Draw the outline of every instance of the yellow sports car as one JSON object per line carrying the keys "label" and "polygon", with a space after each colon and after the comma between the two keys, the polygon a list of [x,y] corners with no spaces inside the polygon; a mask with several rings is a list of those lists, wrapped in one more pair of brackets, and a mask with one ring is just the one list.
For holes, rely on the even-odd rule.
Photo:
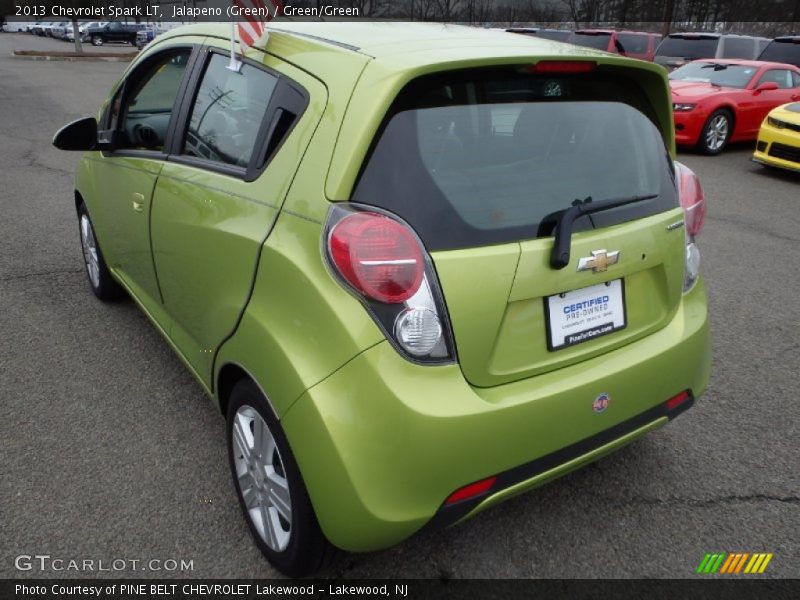
{"label": "yellow sports car", "polygon": [[777,107],[771,111],[763,122],[760,128],[753,160],[768,166],[777,167],[800,172],[800,102],[794,102]]}

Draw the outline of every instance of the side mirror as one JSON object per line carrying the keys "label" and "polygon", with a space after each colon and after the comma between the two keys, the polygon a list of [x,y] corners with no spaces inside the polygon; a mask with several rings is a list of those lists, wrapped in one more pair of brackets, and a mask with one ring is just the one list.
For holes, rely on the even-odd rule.
{"label": "side mirror", "polygon": [[96,149],[98,140],[97,123],[95,117],[84,117],[68,124],[61,128],[55,135],[53,139],[53,145],[57,148],[63,150],[76,150],[83,151]]}
{"label": "side mirror", "polygon": [[757,94],[765,91],[776,90],[780,88],[777,83],[773,81],[767,81],[759,84],[754,90]]}

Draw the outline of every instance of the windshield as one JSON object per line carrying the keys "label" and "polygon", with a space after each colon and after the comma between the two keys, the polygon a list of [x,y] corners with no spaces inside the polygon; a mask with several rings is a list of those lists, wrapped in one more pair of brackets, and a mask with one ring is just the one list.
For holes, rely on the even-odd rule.
{"label": "windshield", "polygon": [[573,44],[602,50],[606,50],[609,44],[610,34],[608,33],[590,34],[587,33],[573,32],[567,40],[568,42]]}
{"label": "windshield", "polygon": [[758,60],[785,63],[800,66],[800,38],[797,42],[788,41],[774,40],[769,43],[760,56]]}
{"label": "windshield", "polygon": [[460,248],[522,240],[551,235],[556,213],[569,207],[577,199],[603,199],[656,194],[656,200],[588,217],[576,224],[575,230],[617,223],[659,212],[677,205],[669,160],[661,134],[647,115],[653,111],[636,84],[627,79],[603,77],[593,74],[540,76],[506,70],[421,78],[408,86],[395,102],[353,194],[353,201],[379,206],[400,215],[415,228],[429,250]]}
{"label": "windshield", "polygon": [[750,66],[737,65],[698,61],[683,66],[670,73],[669,78],[672,80],[708,83],[719,86],[744,89],[758,70],[758,68]]}
{"label": "windshield", "polygon": [[664,39],[659,46],[656,53],[657,56],[677,57],[690,59],[707,58],[712,58],[716,56],[717,47],[719,42],[719,38],[711,38],[695,37],[687,38],[670,36]]}

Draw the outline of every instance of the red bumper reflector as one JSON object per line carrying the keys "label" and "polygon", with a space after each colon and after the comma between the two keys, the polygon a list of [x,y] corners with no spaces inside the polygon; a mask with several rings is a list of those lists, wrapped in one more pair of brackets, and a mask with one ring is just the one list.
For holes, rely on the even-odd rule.
{"label": "red bumper reflector", "polygon": [[526,68],[530,73],[583,73],[591,71],[596,68],[597,63],[592,61],[574,61],[552,60],[544,60]]}
{"label": "red bumper reflector", "polygon": [[446,499],[445,504],[448,505],[480,495],[490,490],[496,481],[497,477],[492,477],[475,482],[457,490]]}
{"label": "red bumper reflector", "polygon": [[666,406],[668,410],[672,410],[690,398],[688,391],[684,391],[670,399],[666,401]]}

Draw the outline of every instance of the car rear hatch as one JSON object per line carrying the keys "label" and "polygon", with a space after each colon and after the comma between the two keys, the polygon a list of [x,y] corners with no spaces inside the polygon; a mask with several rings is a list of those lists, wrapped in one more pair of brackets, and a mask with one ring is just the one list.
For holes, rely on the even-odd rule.
{"label": "car rear hatch", "polygon": [[610,31],[579,30],[572,33],[567,40],[568,43],[600,50],[608,50],[612,34]]}
{"label": "car rear hatch", "polygon": [[[400,216],[416,230],[433,260],[448,311],[459,362],[467,381],[478,387],[494,386],[548,372],[613,350],[665,327],[677,309],[682,294],[685,241],[672,163],[659,126],[666,101],[654,106],[652,80],[646,94],[639,69],[631,60],[607,65],[586,61],[545,61],[533,66],[496,67],[439,73],[418,78],[403,90],[391,108],[354,191],[352,201],[378,206]],[[597,207],[608,201],[625,199],[631,203],[578,218],[568,234],[570,259],[563,269],[553,264],[554,226],[570,206]],[[665,80],[659,82],[656,97],[669,98]]]}
{"label": "car rear hatch", "polygon": [[759,60],[791,64],[800,67],[800,36],[788,36],[776,38],[768,44],[759,57]]}
{"label": "car rear hatch", "polygon": [[720,39],[719,34],[683,33],[669,35],[662,40],[656,51],[655,62],[668,67],[677,67],[693,60],[705,58],[715,58]]}

